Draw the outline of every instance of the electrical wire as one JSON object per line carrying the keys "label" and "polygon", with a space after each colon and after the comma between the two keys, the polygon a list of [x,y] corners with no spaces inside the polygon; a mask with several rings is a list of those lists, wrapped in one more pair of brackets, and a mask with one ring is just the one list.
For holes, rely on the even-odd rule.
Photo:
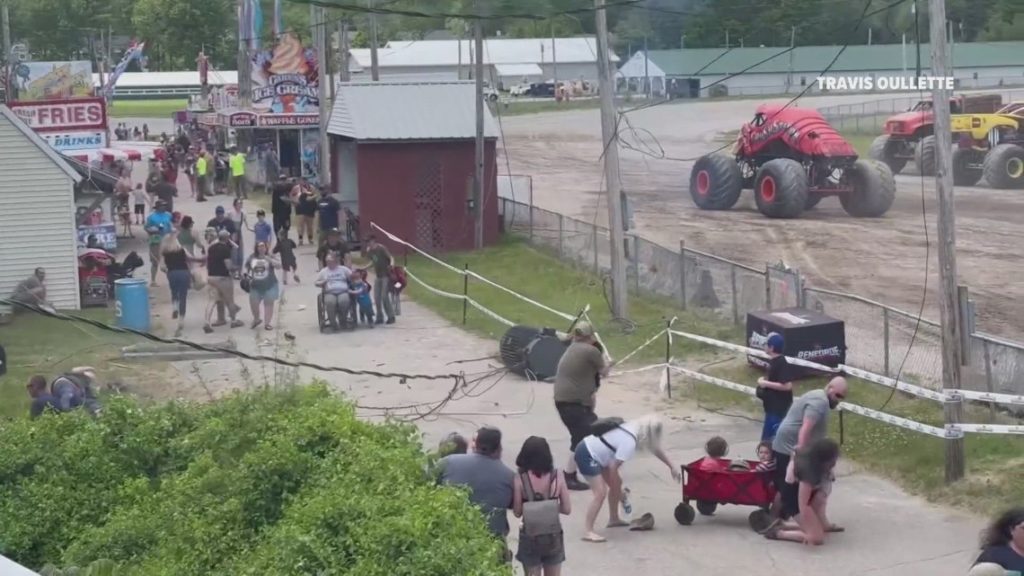
{"label": "electrical wire", "polygon": [[564,16],[597,12],[599,10],[605,10],[635,6],[640,4],[643,0],[619,0],[611,2],[606,2],[602,7],[584,7],[538,13],[514,12],[495,14],[488,14],[457,12],[427,12],[416,10],[385,8],[322,0],[287,0],[291,3],[313,5],[325,8],[330,8],[344,10],[351,13],[402,16],[411,18],[432,19],[449,19],[476,20],[486,21],[491,20],[512,19],[542,21]]}
{"label": "electrical wire", "polygon": [[153,342],[182,345],[195,350],[221,354],[245,360],[273,363],[294,368],[307,368],[324,372],[338,372],[356,376],[368,376],[380,378],[397,378],[403,381],[412,379],[425,380],[446,380],[451,379],[462,381],[465,377],[464,373],[440,374],[414,374],[383,372],[368,370],[359,370],[336,366],[327,366],[311,362],[286,360],[273,356],[246,353],[235,349],[201,344],[180,338],[168,339],[144,331],[116,326],[81,316],[51,310],[43,307],[0,297],[0,304],[5,304],[33,312],[39,315],[68,322],[86,324],[110,332],[135,335]]}

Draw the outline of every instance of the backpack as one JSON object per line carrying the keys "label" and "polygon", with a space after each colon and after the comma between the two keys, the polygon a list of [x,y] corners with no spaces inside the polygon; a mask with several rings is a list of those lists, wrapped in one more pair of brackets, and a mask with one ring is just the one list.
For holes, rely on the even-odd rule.
{"label": "backpack", "polygon": [[614,452],[618,449],[605,440],[603,436],[609,432],[618,429],[622,429],[635,438],[633,434],[622,427],[624,419],[617,417],[598,418],[591,426],[591,434],[596,437],[607,447]]}
{"label": "backpack", "polygon": [[522,528],[526,536],[535,538],[560,534],[562,530],[560,522],[560,503],[558,497],[558,481],[559,473],[557,469],[552,472],[552,478],[547,496],[535,493],[527,473],[520,473],[524,491],[524,496],[522,522]]}

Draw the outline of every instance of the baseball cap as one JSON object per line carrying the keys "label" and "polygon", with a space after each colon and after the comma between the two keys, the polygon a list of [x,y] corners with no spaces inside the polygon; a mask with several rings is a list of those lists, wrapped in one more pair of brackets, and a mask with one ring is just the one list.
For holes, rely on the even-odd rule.
{"label": "baseball cap", "polygon": [[222,206],[217,206],[215,210],[215,214],[224,214],[225,212],[225,208]]}
{"label": "baseball cap", "polygon": [[589,322],[583,321],[578,321],[573,330],[574,335],[581,337],[589,337],[594,335],[594,330],[592,326]]}
{"label": "baseball cap", "polygon": [[777,333],[770,333],[766,342],[766,346],[777,352],[782,352],[785,346],[785,342],[783,336]]}

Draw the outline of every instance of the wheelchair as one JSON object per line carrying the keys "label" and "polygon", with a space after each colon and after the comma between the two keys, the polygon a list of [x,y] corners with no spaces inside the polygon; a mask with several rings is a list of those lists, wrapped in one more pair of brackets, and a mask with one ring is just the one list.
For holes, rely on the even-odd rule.
{"label": "wheelchair", "polygon": [[[323,333],[330,331],[331,328],[324,297],[324,293],[322,290],[317,296],[317,308],[319,331]],[[350,330],[354,328],[354,322],[352,318],[352,312],[353,308],[351,304],[344,314],[339,314],[338,320],[342,330]]]}

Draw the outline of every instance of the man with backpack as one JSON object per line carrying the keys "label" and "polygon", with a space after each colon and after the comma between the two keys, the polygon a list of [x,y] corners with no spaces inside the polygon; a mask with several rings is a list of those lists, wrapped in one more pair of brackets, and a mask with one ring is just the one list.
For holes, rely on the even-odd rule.
{"label": "man with backpack", "polygon": [[596,339],[593,328],[589,323],[580,321],[572,330],[572,342],[565,351],[558,364],[553,388],[555,405],[561,419],[570,435],[570,457],[565,469],[566,485],[570,490],[581,491],[589,490],[589,485],[578,478],[577,467],[573,456],[577,446],[584,438],[591,434],[591,426],[598,419],[595,412],[596,394],[602,377],[607,377],[611,365],[607,363]]}
{"label": "man with backpack", "polygon": [[48,409],[59,413],[71,411],[78,408],[84,408],[93,416],[99,415],[100,409],[99,401],[92,384],[94,377],[93,370],[83,367],[74,369],[55,378],[48,388],[45,377],[41,375],[32,376],[27,386],[28,392],[32,399],[30,410],[30,416],[35,419]]}

